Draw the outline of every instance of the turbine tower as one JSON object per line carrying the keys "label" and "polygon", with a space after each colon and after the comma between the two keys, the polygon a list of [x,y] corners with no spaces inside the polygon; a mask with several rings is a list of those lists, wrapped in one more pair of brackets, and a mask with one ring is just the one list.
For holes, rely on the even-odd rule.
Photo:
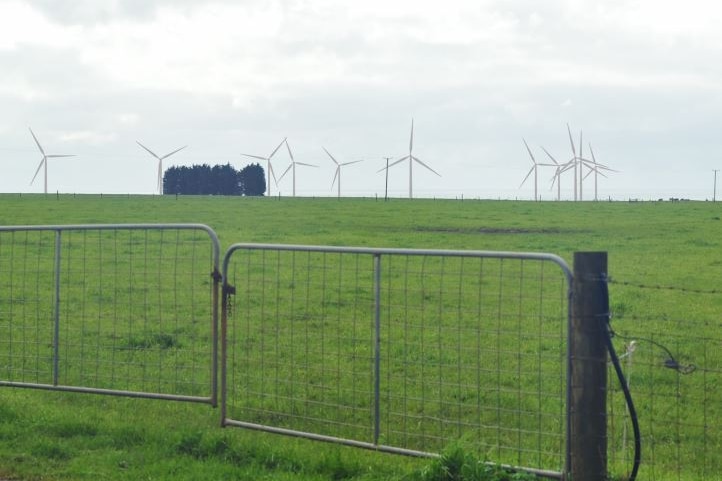
{"label": "turbine tower", "polygon": [[339,199],[341,195],[341,167],[343,166],[350,165],[356,163],[362,162],[364,160],[348,161],[350,162],[339,163],[328,150],[324,147],[322,147],[327,154],[336,165],[336,168],[331,187],[332,189],[338,177],[337,195]]}
{"label": "turbine tower", "polygon": [[409,147],[409,154],[397,160],[386,167],[379,170],[378,173],[404,161],[408,159],[409,161],[409,199],[413,198],[413,166],[414,162],[417,162],[424,167],[434,173],[441,178],[441,175],[419,159],[413,155],[413,134],[414,124],[412,119],[411,125],[411,129]]}
{"label": "turbine tower", "polygon": [[47,168],[48,163],[47,158],[72,157],[75,155],[69,154],[46,154],[44,150],[38,140],[31,128],[29,127],[30,132],[34,140],[42,155],[42,158],[34,175],[30,183],[32,185],[39,172],[41,168],[44,168],[44,193],[47,194],[48,181]]}
{"label": "turbine tower", "polygon": [[532,173],[534,173],[534,200],[539,202],[538,191],[538,167],[540,166],[559,167],[555,160],[553,164],[548,164],[538,163],[534,157],[525,139],[522,139],[530,156],[533,165],[529,171],[524,178],[520,186],[520,189]]}
{"label": "turbine tower", "polygon": [[269,196],[271,195],[271,177],[273,177],[274,182],[278,188],[278,181],[275,176],[272,165],[271,159],[286,141],[285,137],[272,152],[266,157],[255,155],[242,153],[241,155],[267,161],[267,166],[268,174],[266,195]]}
{"label": "turbine tower", "polygon": [[296,164],[304,166],[315,167],[319,167],[316,165],[295,161],[289,145],[286,138],[284,139],[289,155],[291,159],[291,163],[288,167],[283,173],[279,179],[280,181],[285,176],[288,171],[292,169],[293,185],[292,194],[294,198],[296,194]]}
{"label": "turbine tower", "polygon": [[163,193],[163,186],[162,182],[163,172],[162,163],[163,159],[167,158],[188,146],[184,146],[179,148],[169,153],[162,156],[159,156],[138,141],[136,141],[137,144],[158,160],[157,185],[158,192],[161,196]]}

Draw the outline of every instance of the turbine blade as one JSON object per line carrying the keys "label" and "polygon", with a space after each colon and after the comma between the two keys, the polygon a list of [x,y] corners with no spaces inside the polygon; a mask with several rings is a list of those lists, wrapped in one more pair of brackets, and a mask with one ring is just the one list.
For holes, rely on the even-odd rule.
{"label": "turbine blade", "polygon": [[410,156],[413,148],[413,139],[414,121],[412,117],[411,127],[410,140],[409,148]]}
{"label": "turbine blade", "polygon": [[533,165],[526,175],[523,180],[519,187],[520,188],[523,186],[526,181],[530,176],[534,170],[536,168]]}
{"label": "turbine blade", "polygon": [[45,153],[37,138],[31,128],[29,127],[30,132],[33,138],[41,153],[45,156]]}
{"label": "turbine blade", "polygon": [[282,174],[279,179],[279,181],[283,179],[283,178],[290,169],[292,168],[293,164],[292,162]]}
{"label": "turbine blade", "polygon": [[287,139],[284,139],[284,141],[286,145],[292,163],[295,162],[293,155],[291,151],[290,146],[287,141]]}
{"label": "turbine blade", "polygon": [[268,163],[268,165],[271,176],[272,175],[275,184],[278,188],[278,181],[276,178],[275,173],[273,169],[272,164],[269,158]]}
{"label": "turbine blade", "polygon": [[45,156],[47,158],[52,158],[69,157],[73,157],[77,155],[73,154],[50,154]]}
{"label": "turbine blade", "polygon": [[137,144],[157,159],[159,159],[159,157],[153,152],[145,146],[138,141],[136,141]]}
{"label": "turbine blade", "polygon": [[326,148],[322,146],[323,149],[331,159],[336,165],[339,165],[339,163],[333,156]]}
{"label": "turbine blade", "polygon": [[582,157],[583,157],[583,141],[582,132],[583,132],[580,128],[580,142],[579,140],[580,145],[580,149],[579,156]]}
{"label": "turbine blade", "polygon": [[295,164],[304,166],[315,167],[317,168],[319,166],[312,164],[305,163],[297,161],[296,160]]}
{"label": "turbine blade", "polygon": [[541,148],[554,163],[555,165],[559,165],[559,164],[553,156],[542,146]]}
{"label": "turbine blade", "polygon": [[344,166],[353,164],[361,162],[363,162],[363,159],[359,160],[351,161],[339,164],[340,166]]}
{"label": "turbine blade", "polygon": [[335,184],[335,182],[338,175],[339,175],[340,167],[337,167],[335,171],[335,172],[331,186],[332,189]]}
{"label": "turbine blade", "polygon": [[31,186],[40,171],[43,164],[46,160],[45,155],[39,164],[33,177],[30,183]]}
{"label": "turbine blade", "polygon": [[527,143],[523,137],[522,139],[530,156],[533,163],[536,164],[536,161]]}
{"label": "turbine blade", "polygon": [[187,147],[187,145],[182,147],[181,147],[165,155],[160,158],[161,160],[166,158],[182,150]]}
{"label": "turbine blade", "polygon": [[[388,169],[389,168],[402,162],[408,159],[410,159],[410,156],[405,156],[401,158],[388,165]],[[382,169],[383,170],[386,168]]]}
{"label": "turbine blade", "polygon": [[571,145],[574,157],[576,160],[576,152],[572,137],[570,128],[569,124],[567,124],[568,132]]}
{"label": "turbine blade", "polygon": [[249,157],[254,158],[261,160],[268,160],[268,158],[250,154],[241,153],[240,155]]}
{"label": "turbine blade", "polygon": [[267,159],[271,159],[284,143],[285,142],[287,141],[287,137],[284,137],[284,138],[273,151],[268,157]]}
{"label": "turbine blade", "polygon": [[429,170],[434,173],[438,176],[441,177],[441,175],[429,166],[417,158],[412,156],[411,158],[412,160],[417,162]]}
{"label": "turbine blade", "polygon": [[560,166],[561,168],[560,173],[562,173],[570,170],[574,168],[575,163],[572,161],[570,161]]}

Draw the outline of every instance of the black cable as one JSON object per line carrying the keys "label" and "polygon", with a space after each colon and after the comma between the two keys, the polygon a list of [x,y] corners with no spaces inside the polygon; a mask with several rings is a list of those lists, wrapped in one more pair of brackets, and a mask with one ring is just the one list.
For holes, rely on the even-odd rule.
{"label": "black cable", "polygon": [[[629,412],[633,428],[634,436],[634,464],[630,475],[627,481],[634,481],[636,479],[641,461],[641,436],[636,409],[625,377],[620,364],[619,358],[612,342],[612,338],[614,335],[609,322],[611,316],[607,313],[604,317],[605,325],[602,330],[610,357],[621,386]],[[605,291],[605,298],[608,302],[609,297],[608,288],[608,279],[605,274],[601,280]],[[606,313],[610,312],[607,305]]]}
{"label": "black cable", "polygon": [[696,365],[692,364],[682,365],[676,360],[670,350],[663,345],[651,339],[639,337],[633,337],[621,335],[610,329],[610,335],[613,337],[618,337],[622,339],[627,339],[631,340],[648,342],[656,346],[665,351],[668,357],[664,362],[664,367],[675,370],[681,374],[690,374],[696,370]]}
{"label": "black cable", "polygon": [[633,401],[615,349],[612,342],[612,333],[611,329],[604,329],[605,339],[612,363],[622,388],[632,423],[634,434],[634,443],[635,451],[633,468],[628,481],[635,481],[641,460],[641,437],[638,419],[635,406]]}

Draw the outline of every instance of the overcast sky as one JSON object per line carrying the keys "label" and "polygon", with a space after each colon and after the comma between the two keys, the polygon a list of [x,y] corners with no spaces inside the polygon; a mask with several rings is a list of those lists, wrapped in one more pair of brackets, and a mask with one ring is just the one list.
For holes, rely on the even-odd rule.
{"label": "overcast sky", "polygon": [[[73,154],[77,157],[49,159],[48,190],[64,193],[154,193],[158,163],[135,143],[140,141],[160,156],[187,144],[187,148],[166,159],[165,165],[231,164],[240,169],[250,161],[240,153],[268,155],[285,136],[297,161],[319,165],[297,168],[297,196],[331,196],[334,166],[321,147],[328,149],[340,162],[365,159],[342,170],[342,195],[353,196],[384,195],[384,157],[396,159],[408,154],[410,127],[414,118],[414,154],[442,176],[414,165],[414,196],[529,199],[534,196],[533,176],[519,188],[532,163],[521,139],[525,137],[538,161],[547,162],[542,145],[560,162],[572,157],[566,123],[571,126],[577,145],[581,129],[586,157],[590,141],[597,161],[619,171],[598,179],[599,197],[655,199],[662,197],[713,198],[713,169],[722,169],[722,7],[708,0],[542,0],[363,0],[252,0],[207,2],[191,0],[0,0],[0,192],[43,192],[43,172],[29,185],[42,157],[28,130],[31,126],[47,154]],[[389,169],[389,193],[408,197],[408,162]],[[554,169],[539,168],[539,193],[545,200],[557,197],[550,183]],[[281,149],[272,160],[278,175],[288,167],[289,154]],[[562,198],[573,197],[572,175],[562,176]],[[271,193],[292,194],[290,172]],[[593,198],[594,183],[591,175],[584,184],[584,199]]]}

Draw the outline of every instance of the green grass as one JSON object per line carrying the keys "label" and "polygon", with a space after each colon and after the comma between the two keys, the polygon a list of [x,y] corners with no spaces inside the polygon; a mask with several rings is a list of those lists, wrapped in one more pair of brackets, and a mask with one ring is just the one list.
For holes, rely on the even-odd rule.
{"label": "green grass", "polygon": [[[720,381],[719,318],[722,296],[635,287],[639,285],[684,287],[693,290],[714,290],[722,276],[721,206],[710,203],[535,203],[525,202],[344,199],[251,199],[210,197],[62,196],[2,195],[0,199],[0,225],[100,223],[206,223],[218,233],[224,251],[234,241],[324,245],[554,252],[571,262],[573,251],[608,251],[610,276],[618,283],[610,285],[614,329],[623,334],[654,339],[670,348],[680,362],[697,364],[698,372],[685,376],[658,367],[665,356],[647,342],[625,367],[633,374],[630,383],[639,407],[645,439],[645,462],[640,479],[714,479],[720,469],[720,398],[712,387]],[[204,405],[1,388],[0,395],[0,475],[29,479],[448,479],[485,479],[465,468],[466,478],[448,477],[460,455],[447,451],[448,464],[384,455],[237,429],[219,429],[217,412]],[[140,330],[120,340],[130,355],[163,355],[185,349],[185,332]],[[616,392],[610,399],[617,420],[612,426],[611,471],[622,477],[628,468],[629,443],[623,450],[623,407]],[[94,292],[95,296],[110,296],[108,292]]]}

